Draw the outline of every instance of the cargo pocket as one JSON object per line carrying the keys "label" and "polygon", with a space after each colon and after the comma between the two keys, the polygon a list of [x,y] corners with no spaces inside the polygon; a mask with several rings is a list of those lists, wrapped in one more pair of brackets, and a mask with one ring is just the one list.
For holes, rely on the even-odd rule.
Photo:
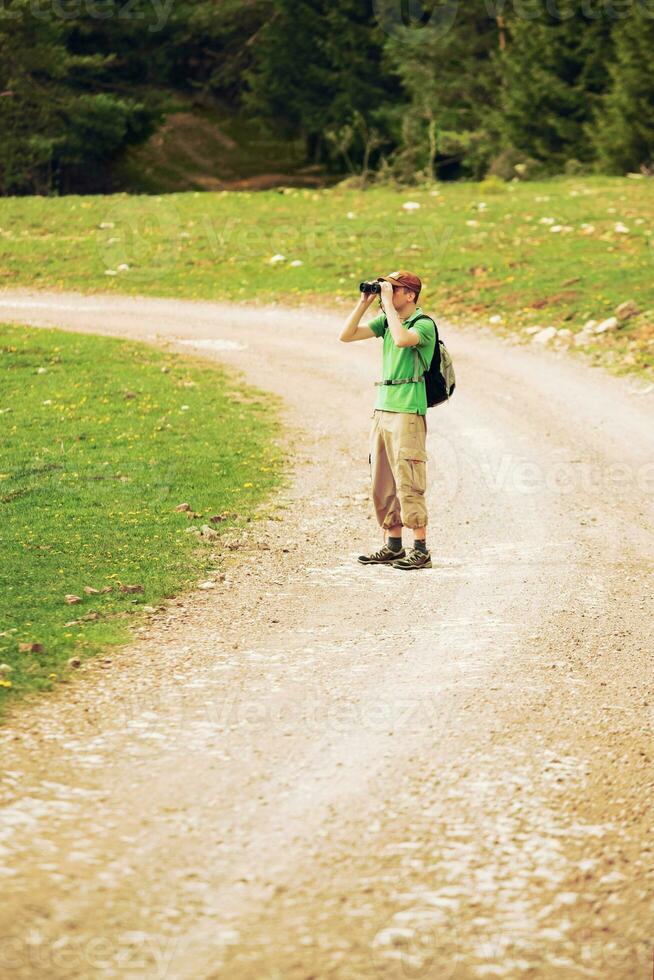
{"label": "cargo pocket", "polygon": [[400,484],[403,488],[415,490],[423,494],[426,490],[426,466],[428,455],[427,451],[412,447],[401,447],[398,453],[398,464]]}

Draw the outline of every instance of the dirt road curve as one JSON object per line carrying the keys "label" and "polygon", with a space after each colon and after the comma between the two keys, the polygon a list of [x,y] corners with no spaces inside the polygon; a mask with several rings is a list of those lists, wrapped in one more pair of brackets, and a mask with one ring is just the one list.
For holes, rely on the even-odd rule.
{"label": "dirt road curve", "polygon": [[368,503],[368,438],[380,352],[378,341],[339,344],[340,317],[314,310],[238,309],[216,303],[0,293],[0,319],[172,343],[181,351],[198,350],[244,370],[248,380],[284,396],[296,465],[293,484],[278,501],[281,520],[259,523],[229,558],[227,580],[171,606],[145,636],[113,655],[109,670],[91,663],[72,688],[15,711],[0,737],[4,774],[1,826],[0,975],[13,978],[169,978],[173,980],[303,980],[327,978],[649,978],[652,970],[654,873],[653,463],[653,396],[644,385],[613,378],[553,352],[512,346],[482,332],[441,329],[455,358],[459,387],[451,404],[428,412],[429,543],[435,567],[410,573],[356,564],[356,555],[381,543]]}

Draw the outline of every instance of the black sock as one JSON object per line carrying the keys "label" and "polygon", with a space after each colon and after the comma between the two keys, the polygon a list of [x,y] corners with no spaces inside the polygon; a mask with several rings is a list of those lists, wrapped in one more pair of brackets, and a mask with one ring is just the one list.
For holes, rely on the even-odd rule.
{"label": "black sock", "polygon": [[390,549],[394,551],[398,551],[402,550],[402,537],[395,537],[389,536],[387,540],[387,544]]}
{"label": "black sock", "polygon": [[427,553],[427,548],[425,540],[418,540],[417,538],[414,542],[414,548],[422,552]]}

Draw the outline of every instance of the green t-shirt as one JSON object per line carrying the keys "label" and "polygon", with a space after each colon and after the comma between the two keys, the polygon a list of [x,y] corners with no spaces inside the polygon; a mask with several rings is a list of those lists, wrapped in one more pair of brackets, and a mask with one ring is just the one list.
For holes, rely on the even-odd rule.
{"label": "green t-shirt", "polygon": [[[434,323],[426,317],[418,306],[415,313],[402,324],[405,329],[413,328],[420,336],[421,340],[417,345],[404,348],[397,347],[383,313],[367,324],[376,336],[383,339],[382,364],[382,376],[378,380],[391,380],[416,376],[414,351],[418,350],[422,360],[418,360],[418,375],[424,373],[424,365],[429,365],[434,354],[436,339]],[[377,392],[376,408],[387,411],[426,414],[427,406],[425,384],[424,380],[417,383],[407,383],[399,385],[380,385],[376,388]]]}

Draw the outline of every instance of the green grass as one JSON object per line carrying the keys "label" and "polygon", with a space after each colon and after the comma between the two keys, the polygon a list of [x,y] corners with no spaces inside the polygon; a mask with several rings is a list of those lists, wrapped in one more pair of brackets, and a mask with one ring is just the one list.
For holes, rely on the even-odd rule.
{"label": "green grass", "polygon": [[[425,280],[424,306],[435,316],[486,323],[493,314],[504,317],[497,330],[518,330],[531,325],[580,327],[587,318],[604,319],[624,300],[634,299],[644,313],[615,334],[597,341],[602,350],[614,350],[620,364],[632,370],[651,370],[654,297],[654,182],[644,179],[596,177],[558,179],[534,183],[464,183],[400,190],[395,188],[303,190],[169,194],[157,197],[130,196],[3,199],[0,203],[0,285],[247,301],[316,302],[332,306],[354,302],[359,278],[405,266],[417,270]],[[570,229],[554,234],[541,218]],[[407,213],[401,205],[411,199],[422,207]],[[270,257],[282,253],[286,260],[271,266]],[[626,235],[615,230],[619,221],[630,230]]]}
{"label": "green grass", "polygon": [[[283,480],[284,453],[279,446],[278,398],[244,385],[238,374],[192,357],[183,357],[146,345],[60,331],[0,325],[0,423],[2,427],[2,454],[0,464],[0,506],[2,561],[0,568],[0,661],[13,669],[0,671],[0,710],[7,699],[28,691],[49,689],[70,675],[69,657],[87,658],[107,645],[129,640],[131,626],[144,618],[143,604],[154,605],[196,583],[201,574],[221,566],[221,540],[206,544],[185,529],[208,522],[211,515],[226,515],[214,529],[238,528],[261,513],[260,505]],[[203,517],[194,520],[174,508],[186,501]],[[44,652],[18,652],[20,643],[41,643]],[[113,587],[108,593],[85,594],[84,587]],[[120,586],[142,585],[142,593],[120,592]],[[81,596],[81,604],[67,605],[66,594]]]}

